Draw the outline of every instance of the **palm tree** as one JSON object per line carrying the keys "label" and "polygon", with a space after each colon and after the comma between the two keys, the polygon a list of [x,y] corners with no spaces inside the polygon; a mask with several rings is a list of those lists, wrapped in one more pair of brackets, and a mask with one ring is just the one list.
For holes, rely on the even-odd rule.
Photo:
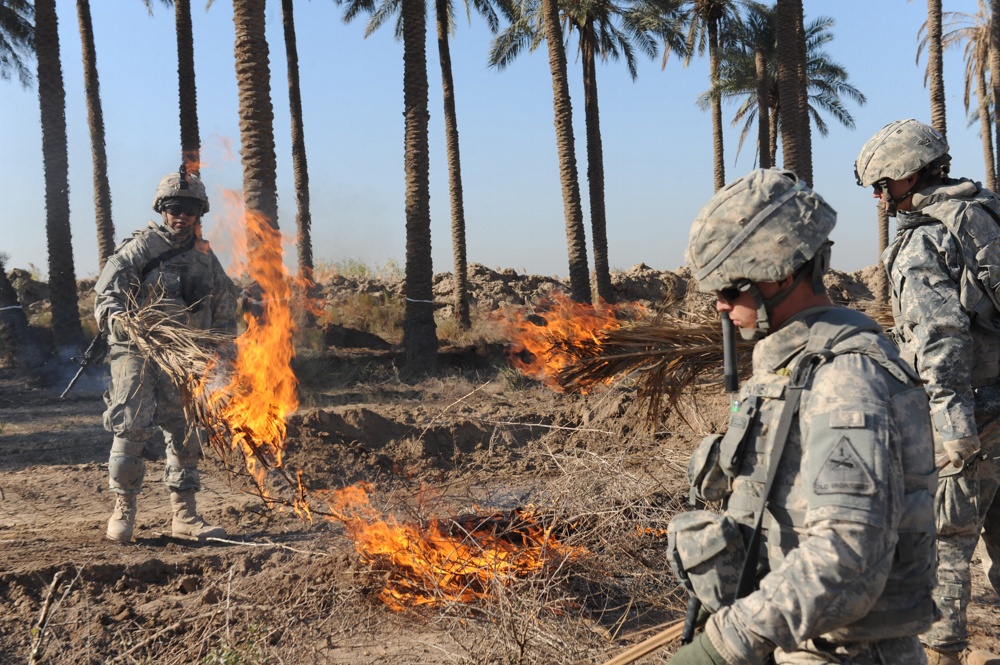
{"label": "palm tree", "polygon": [[300,281],[309,286],[313,283],[313,272],[314,266],[311,239],[311,220],[309,183],[305,144],[296,37],[295,33],[293,0],[282,0],[282,18],[286,56],[290,106],[293,170],[297,208],[296,225],[297,233],[298,268]]}
{"label": "palm tree", "polygon": [[[180,134],[182,158],[189,173],[200,174],[200,139],[197,108],[197,91],[195,78],[193,36],[190,0],[160,0],[166,6],[173,4],[175,12],[175,27],[177,38]],[[152,14],[152,0],[142,0],[150,14]],[[213,0],[208,0],[209,7]]]}
{"label": "palm tree", "polygon": [[928,59],[925,77],[925,85],[929,84],[930,90],[931,122],[932,127],[946,137],[946,114],[943,71],[942,14],[942,0],[928,0],[927,21],[921,28],[918,36],[926,31],[926,36],[919,43],[915,61],[919,64],[920,57],[925,44],[928,51]]}
{"label": "palm tree", "polygon": [[[600,299],[610,303],[614,300],[610,276],[607,245],[603,150],[600,127],[596,63],[599,56],[602,60],[623,58],[633,81],[637,75],[635,48],[654,59],[658,53],[656,37],[663,38],[666,48],[685,56],[686,52],[682,28],[684,16],[680,8],[683,0],[600,0],[596,2],[567,5],[563,12],[568,30],[578,33],[583,75],[585,120],[587,136],[588,179],[597,294]],[[490,56],[490,65],[500,68],[506,67],[527,45],[533,52],[545,35],[540,26],[540,4],[523,2],[512,6],[511,25],[495,40]]]}
{"label": "palm tree", "polygon": [[16,74],[22,86],[26,88],[30,85],[31,71],[25,63],[34,53],[34,10],[29,0],[6,0],[0,4],[0,79],[9,80],[12,74]]}
{"label": "palm tree", "polygon": [[83,332],[79,311],[70,222],[67,137],[65,110],[65,94],[59,50],[58,27],[55,0],[35,0],[35,41],[37,57],[37,74],[41,121],[49,270],[49,284],[51,292],[52,329],[57,348],[83,343]]}
{"label": "palm tree", "polygon": [[[453,282],[454,314],[463,328],[471,327],[469,306],[464,198],[462,184],[460,150],[454,83],[451,61],[449,37],[454,31],[454,7],[451,0],[434,0],[439,61],[441,67],[447,156],[449,173],[449,188],[454,265]],[[372,34],[392,16],[400,13],[401,0],[383,0],[377,6],[373,0],[337,0],[348,5],[343,19],[348,23],[362,13],[370,14],[370,19],[365,31],[366,38]],[[497,32],[498,19],[490,0],[472,0],[472,5],[485,19],[492,32]],[[401,15],[397,19],[395,31],[397,40],[403,37]],[[469,0],[465,0],[467,15],[471,14]]]}
{"label": "palm tree", "polygon": [[95,47],[89,0],[77,0],[77,11],[83,52],[82,57],[85,81],[85,89],[92,148],[95,215],[97,230],[99,265],[102,270],[107,259],[115,251],[114,228],[111,212],[111,198],[108,178],[105,134]]}
{"label": "palm tree", "polygon": [[987,189],[996,190],[996,164],[992,138],[993,134],[992,119],[990,108],[991,98],[987,89],[987,76],[989,68],[992,11],[983,0],[979,0],[979,10],[976,15],[963,12],[947,12],[943,14],[943,31],[941,42],[942,49],[955,45],[965,44],[965,84],[963,102],[966,113],[970,111],[971,95],[975,94],[977,101],[977,110],[974,116],[970,115],[970,124],[974,121],[973,116],[979,119],[986,177]]}
{"label": "palm tree", "polygon": [[429,176],[429,137],[428,83],[426,57],[426,28],[424,0],[401,0],[401,17],[404,52],[404,114],[405,122],[404,155],[406,190],[405,212],[406,216],[406,241],[404,347],[407,368],[414,373],[426,373],[437,367],[437,341],[433,297],[433,274],[431,252]]}
{"label": "palm tree", "polygon": [[[740,30],[739,8],[747,4],[747,0],[690,0],[690,6],[688,10],[690,20],[685,65],[689,63],[693,53],[703,55],[707,45],[709,53],[711,88],[715,90],[719,77],[719,73],[722,62],[721,51]],[[725,185],[725,175],[721,101],[718,96],[713,96],[711,103],[714,165],[714,187],[717,192]]]}
{"label": "palm tree", "polygon": [[[248,216],[264,220],[274,229],[278,228],[276,177],[276,161],[273,131],[273,109],[270,96],[269,51],[265,35],[264,0],[233,0],[233,17],[236,35],[235,50],[236,72],[238,88],[244,196]],[[248,235],[251,262],[255,251],[260,249],[260,240]]]}
{"label": "palm tree", "polygon": [[[739,151],[757,119],[761,167],[765,168],[776,162],[775,144],[771,140],[771,127],[781,124],[783,107],[777,86],[776,27],[776,13],[773,7],[751,8],[742,38],[724,51],[717,94],[723,99],[744,99],[733,119],[733,126],[743,123],[738,145]],[[860,105],[866,104],[866,97],[850,83],[847,71],[840,65],[832,61],[822,47],[833,40],[833,19],[820,17],[810,22],[806,29],[808,105],[809,117],[823,137],[830,132],[822,113],[828,113],[844,126],[853,129],[856,124],[841,97],[848,97]],[[697,101],[702,108],[708,105],[712,93],[704,92]],[[763,72],[757,64],[764,62]]]}
{"label": "palm tree", "polygon": [[776,9],[777,27],[778,85],[779,96],[785,100],[783,111],[784,121],[780,125],[784,167],[795,172],[808,185],[812,186],[811,144],[808,105],[804,19],[801,0],[777,0]]}

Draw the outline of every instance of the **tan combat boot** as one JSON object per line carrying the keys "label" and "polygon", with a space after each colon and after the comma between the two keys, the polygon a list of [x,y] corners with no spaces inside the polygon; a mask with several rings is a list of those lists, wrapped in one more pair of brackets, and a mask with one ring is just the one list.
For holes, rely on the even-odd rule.
{"label": "tan combat boot", "polygon": [[976,650],[966,651],[963,655],[963,661],[964,665],[1000,665],[1000,656],[984,650]]}
{"label": "tan combat boot", "polygon": [[172,536],[179,538],[202,541],[208,538],[224,538],[227,534],[223,528],[209,525],[196,511],[195,493],[192,489],[182,492],[170,491],[170,503],[173,511],[172,530]]}
{"label": "tan combat boot", "polygon": [[137,506],[137,495],[116,494],[116,502],[112,515],[109,520],[106,535],[107,539],[121,543],[131,543],[133,536]]}

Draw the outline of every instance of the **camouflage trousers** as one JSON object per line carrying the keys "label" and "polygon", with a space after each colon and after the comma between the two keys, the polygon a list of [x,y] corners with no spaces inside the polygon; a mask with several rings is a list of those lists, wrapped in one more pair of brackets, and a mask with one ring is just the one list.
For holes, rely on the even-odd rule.
{"label": "camouflage trousers", "polygon": [[1000,563],[1000,501],[996,500],[1000,478],[1000,428],[982,442],[983,453],[972,461],[968,462],[959,474],[939,479],[935,502],[938,558],[937,581],[934,591],[934,599],[942,617],[920,638],[923,643],[945,651],[960,651],[968,647],[967,622],[967,609],[971,596],[971,560],[981,535],[988,554]]}
{"label": "camouflage trousers", "polygon": [[803,642],[795,652],[774,651],[774,662],[779,665],[925,665],[927,661],[923,647],[915,636],[871,642],[862,642],[846,644],[832,644],[820,638]]}
{"label": "camouflage trousers", "polygon": [[175,491],[199,490],[200,482],[197,468],[201,452],[201,443],[197,430],[189,431],[182,408],[179,394],[166,375],[127,345],[113,344],[109,353],[111,381],[104,397],[107,408],[104,414],[104,427],[114,435],[109,461],[109,487],[113,493],[133,495],[141,491],[145,474],[144,455],[147,443],[157,431],[162,431],[166,446],[166,465],[163,479],[168,488]]}

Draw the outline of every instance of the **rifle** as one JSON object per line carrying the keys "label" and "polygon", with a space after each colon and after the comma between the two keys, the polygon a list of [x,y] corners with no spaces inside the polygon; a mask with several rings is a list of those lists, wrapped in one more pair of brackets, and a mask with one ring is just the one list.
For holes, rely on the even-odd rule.
{"label": "rifle", "polygon": [[88,367],[101,361],[108,351],[108,346],[105,334],[99,331],[82,356],[74,356],[70,359],[80,367],[70,382],[61,394],[60,399],[64,398],[77,382]]}

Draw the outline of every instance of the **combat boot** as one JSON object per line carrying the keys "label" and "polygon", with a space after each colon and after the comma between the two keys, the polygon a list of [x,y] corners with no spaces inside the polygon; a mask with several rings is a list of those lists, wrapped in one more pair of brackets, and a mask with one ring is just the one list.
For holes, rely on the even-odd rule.
{"label": "combat boot", "polygon": [[131,494],[116,494],[115,506],[107,528],[106,536],[109,540],[121,543],[131,543],[133,536],[137,506],[137,495]]}
{"label": "combat boot", "polygon": [[173,511],[172,530],[172,536],[179,538],[202,541],[208,538],[224,538],[227,534],[223,528],[209,525],[196,511],[195,490],[187,490],[182,492],[170,491],[170,503]]}
{"label": "combat boot", "polygon": [[963,665],[962,660],[962,652],[958,651],[949,651],[939,650],[930,646],[924,645],[924,649],[927,656],[927,661],[928,665]]}
{"label": "combat boot", "polygon": [[964,665],[1000,665],[1000,656],[984,650],[976,650],[966,651],[963,655],[963,661]]}

